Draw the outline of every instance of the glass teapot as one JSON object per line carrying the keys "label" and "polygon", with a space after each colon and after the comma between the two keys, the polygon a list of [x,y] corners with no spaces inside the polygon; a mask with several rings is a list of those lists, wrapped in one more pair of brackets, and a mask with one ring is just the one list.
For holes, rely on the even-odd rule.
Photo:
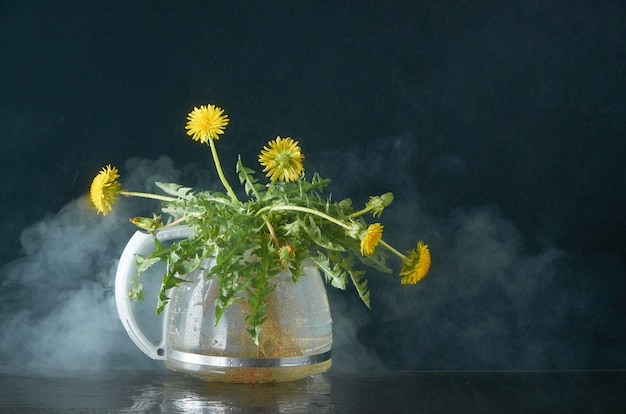
{"label": "glass teapot", "polygon": [[[137,231],[128,242],[120,258],[115,280],[115,298],[119,316],[130,338],[150,358],[163,361],[168,368],[210,381],[248,383],[290,381],[328,370],[331,366],[332,322],[325,287],[319,271],[312,262],[304,262],[304,274],[300,277],[297,285],[292,282],[290,273],[286,270],[273,278],[277,288],[268,298],[270,308],[257,346],[246,329],[244,300],[226,308],[219,322],[215,324],[215,300],[219,289],[215,276],[207,275],[207,270],[212,267],[212,259],[203,264],[205,269],[178,276],[190,282],[181,284],[169,291],[170,300],[161,316],[163,320],[161,338],[153,340],[138,322],[128,295],[131,281],[137,274],[135,255],[148,255],[155,247],[153,235]],[[193,229],[185,225],[157,230],[156,237],[162,242],[185,238],[192,234]]]}

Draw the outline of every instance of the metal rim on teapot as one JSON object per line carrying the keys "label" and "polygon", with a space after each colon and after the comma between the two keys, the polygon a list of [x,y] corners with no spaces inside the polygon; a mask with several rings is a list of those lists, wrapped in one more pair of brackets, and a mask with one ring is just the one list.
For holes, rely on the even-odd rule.
{"label": "metal rim on teapot", "polygon": [[305,366],[324,362],[331,359],[331,350],[320,354],[292,357],[268,358],[244,358],[202,355],[174,350],[168,350],[168,359],[175,360],[185,363],[207,366],[238,368],[265,368],[288,367]]}

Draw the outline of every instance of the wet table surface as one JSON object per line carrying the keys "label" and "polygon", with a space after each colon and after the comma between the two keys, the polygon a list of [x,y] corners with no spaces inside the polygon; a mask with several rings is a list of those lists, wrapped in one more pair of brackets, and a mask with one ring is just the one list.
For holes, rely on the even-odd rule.
{"label": "wet table surface", "polygon": [[438,371],[328,372],[297,381],[285,383],[248,385],[208,383],[167,370],[132,371],[118,370],[105,373],[67,377],[46,377],[5,371],[0,376],[0,413],[108,413],[121,412],[144,413],[227,413],[248,412],[271,413],[418,413],[448,412],[461,413],[545,412],[626,413],[626,371]]}

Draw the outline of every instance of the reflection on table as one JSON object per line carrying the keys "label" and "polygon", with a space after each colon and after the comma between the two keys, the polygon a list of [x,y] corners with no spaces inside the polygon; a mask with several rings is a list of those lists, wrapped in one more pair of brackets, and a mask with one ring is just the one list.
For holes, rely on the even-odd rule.
{"label": "reflection on table", "polygon": [[626,371],[425,371],[339,372],[331,371],[294,382],[252,385],[208,383],[180,374],[164,370],[136,371],[115,370],[99,374],[55,377],[34,375],[0,367],[0,412],[6,413],[65,412],[119,412],[152,413],[301,412],[311,413],[338,412],[376,413],[381,412],[599,412],[626,412],[626,398],[622,396],[626,386]]}

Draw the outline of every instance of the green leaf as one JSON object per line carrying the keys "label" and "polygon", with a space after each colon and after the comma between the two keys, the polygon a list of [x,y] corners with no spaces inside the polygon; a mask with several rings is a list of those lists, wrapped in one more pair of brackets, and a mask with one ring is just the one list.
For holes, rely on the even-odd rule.
{"label": "green leaf", "polygon": [[253,177],[254,171],[251,169],[244,166],[241,160],[241,156],[239,156],[236,167],[236,172],[238,173],[239,179],[241,184],[244,185],[244,189],[247,195],[253,196],[258,200],[262,197],[258,194],[263,191],[264,187],[263,185],[259,184],[257,179]]}
{"label": "green leaf", "polygon": [[187,282],[187,280],[178,277],[172,274],[168,274],[164,277],[162,285],[162,290],[164,291],[172,288],[183,282]]}
{"label": "green leaf", "polygon": [[342,290],[345,290],[347,282],[347,275],[340,268],[332,266],[327,256],[322,253],[318,253],[318,257],[310,257],[316,265],[324,274],[327,282],[330,282],[332,286]]}
{"label": "green leaf", "polygon": [[184,199],[188,197],[188,193],[192,190],[192,188],[184,187],[181,185],[174,183],[155,182],[155,185],[165,192],[166,194],[182,198]]}
{"label": "green leaf", "polygon": [[158,298],[156,312],[157,315],[160,316],[169,300],[168,296],[164,290],[161,290],[158,296]]}
{"label": "green leaf", "polygon": [[158,257],[154,257],[150,256],[148,257],[144,257],[140,255],[135,255],[137,269],[137,273],[140,274],[146,271],[152,267],[155,264],[162,260]]}
{"label": "green leaf", "polygon": [[319,246],[329,250],[344,251],[346,250],[342,245],[334,243],[327,238],[316,223],[314,218],[309,215],[308,217],[308,223],[304,221],[300,221],[302,227],[314,243],[315,243]]}
{"label": "green leaf", "polygon": [[221,301],[217,300],[216,302],[215,309],[215,314],[216,320],[215,318],[214,326],[217,326],[222,316],[225,309],[226,305],[222,304]]}
{"label": "green leaf", "polygon": [[361,262],[368,266],[376,269],[379,271],[386,273],[391,273],[392,270],[386,265],[385,255],[381,249],[376,249],[372,255],[366,256],[361,256],[360,254],[357,256]]}
{"label": "green leaf", "polygon": [[134,299],[132,300],[144,301],[143,287],[142,285],[139,281],[139,276],[138,276],[133,279],[131,288],[129,292],[129,298]]}
{"label": "green leaf", "polygon": [[361,270],[349,270],[348,272],[355,287],[357,291],[359,296],[366,306],[371,309],[370,302],[370,292],[369,292],[367,280],[364,276],[365,272]]}
{"label": "green leaf", "polygon": [[259,345],[259,337],[262,330],[262,329],[260,325],[256,325],[251,328],[246,329],[250,334],[251,335],[254,342],[258,347]]}
{"label": "green leaf", "polygon": [[176,273],[181,274],[186,274],[198,270],[201,266],[203,260],[199,257],[195,257],[185,261],[181,261],[175,268]]}

